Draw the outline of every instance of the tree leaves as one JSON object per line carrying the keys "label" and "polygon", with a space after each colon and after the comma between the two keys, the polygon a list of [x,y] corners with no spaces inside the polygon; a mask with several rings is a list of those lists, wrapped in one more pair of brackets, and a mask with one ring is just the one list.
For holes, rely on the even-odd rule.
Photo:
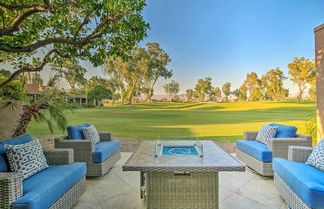
{"label": "tree leaves", "polygon": [[291,62],[293,63],[288,64],[290,79],[296,84],[297,84],[299,91],[298,98],[298,102],[300,102],[307,86],[305,85],[312,83],[315,77],[315,60],[310,60],[306,58],[302,57],[298,58],[297,57]]}
{"label": "tree leaves", "polygon": [[[77,1],[65,0],[52,0],[49,6],[44,1],[36,0],[25,0],[24,5],[35,5],[31,8],[17,8],[17,6],[21,6],[21,1],[9,0],[5,3],[14,7],[14,9],[10,9],[0,4],[2,12],[3,18],[0,18],[0,31],[4,32],[0,35],[0,57],[2,62],[8,62],[14,68],[20,70],[22,63],[32,69],[38,63],[42,62],[42,58],[38,58],[37,62],[27,64],[26,58],[30,57],[31,53],[40,53],[40,50],[50,50],[54,48],[68,59],[72,58],[77,59],[90,61],[94,66],[98,66],[102,65],[107,57],[113,55],[124,56],[140,41],[146,36],[146,32],[149,26],[144,20],[142,16],[142,11],[145,5],[145,0],[121,0],[117,1],[111,0],[81,0]],[[35,12],[26,17],[23,15],[30,9],[36,9],[36,6],[43,9],[44,11]],[[56,62],[57,54],[52,54],[53,59],[47,61],[47,63]],[[5,32],[8,28],[15,26],[15,33]],[[22,18],[22,22],[16,26],[14,22],[18,18]]]}

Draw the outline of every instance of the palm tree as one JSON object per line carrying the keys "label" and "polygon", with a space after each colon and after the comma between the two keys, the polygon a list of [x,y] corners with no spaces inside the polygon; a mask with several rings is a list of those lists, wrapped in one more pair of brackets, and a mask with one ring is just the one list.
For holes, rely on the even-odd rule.
{"label": "palm tree", "polygon": [[25,133],[32,119],[35,119],[36,122],[41,122],[45,121],[47,124],[49,129],[52,134],[54,133],[54,125],[52,122],[54,120],[59,130],[65,130],[67,124],[67,120],[63,111],[70,107],[66,100],[65,93],[54,88],[53,88],[46,94],[45,94],[29,105],[23,108],[23,113],[18,121],[18,125],[14,133],[13,137],[19,136]]}
{"label": "palm tree", "polygon": [[[48,92],[44,94],[40,97],[35,100],[30,104],[23,107],[23,112],[18,121],[18,124],[14,133],[13,137],[19,136],[25,133],[32,119],[35,119],[36,122],[41,122],[45,121],[48,125],[49,130],[53,135],[54,131],[54,126],[52,122],[54,120],[59,130],[65,130],[67,124],[67,120],[64,114],[64,110],[69,109],[70,107],[66,100],[66,94],[55,87],[60,77],[57,73],[53,76],[51,76],[47,84]],[[8,102],[8,104],[14,107],[13,104],[15,103],[14,101]]]}

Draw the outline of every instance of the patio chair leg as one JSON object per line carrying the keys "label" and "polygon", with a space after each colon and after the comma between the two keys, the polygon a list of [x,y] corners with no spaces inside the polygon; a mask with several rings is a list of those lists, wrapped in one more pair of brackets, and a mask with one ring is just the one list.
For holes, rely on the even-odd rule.
{"label": "patio chair leg", "polygon": [[145,195],[146,190],[145,183],[145,174],[144,172],[140,172],[140,198],[142,199],[146,199],[146,193]]}

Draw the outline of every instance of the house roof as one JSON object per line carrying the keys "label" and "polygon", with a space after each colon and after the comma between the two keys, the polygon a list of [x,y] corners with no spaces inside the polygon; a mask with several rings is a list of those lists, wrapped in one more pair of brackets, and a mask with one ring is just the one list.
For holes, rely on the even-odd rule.
{"label": "house roof", "polygon": [[46,86],[40,86],[37,84],[27,84],[26,87],[26,91],[27,93],[36,94],[48,93],[49,92],[49,88]]}

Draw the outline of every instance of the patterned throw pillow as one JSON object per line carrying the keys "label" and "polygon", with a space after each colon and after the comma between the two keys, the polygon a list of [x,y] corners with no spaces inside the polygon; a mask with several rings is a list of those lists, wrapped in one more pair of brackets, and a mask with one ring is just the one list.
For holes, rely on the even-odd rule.
{"label": "patterned throw pillow", "polygon": [[314,148],[311,154],[307,160],[306,163],[307,164],[315,167],[322,171],[324,171],[324,140],[321,140]]}
{"label": "patterned throw pillow", "polygon": [[88,126],[90,127],[82,127],[83,134],[85,139],[90,140],[96,141],[94,142],[96,143],[100,142],[100,137],[98,132],[94,126],[92,125]]}
{"label": "patterned throw pillow", "polygon": [[272,126],[262,125],[261,129],[260,129],[256,138],[256,141],[258,141],[265,144],[268,144],[268,140],[271,138],[274,138],[276,135],[278,128],[277,126]]}
{"label": "patterned throw pillow", "polygon": [[37,139],[30,142],[24,144],[16,145],[4,145],[4,146],[9,163],[11,171],[14,172],[19,172],[23,174],[23,180],[48,167],[48,165],[41,146],[38,139]]}

